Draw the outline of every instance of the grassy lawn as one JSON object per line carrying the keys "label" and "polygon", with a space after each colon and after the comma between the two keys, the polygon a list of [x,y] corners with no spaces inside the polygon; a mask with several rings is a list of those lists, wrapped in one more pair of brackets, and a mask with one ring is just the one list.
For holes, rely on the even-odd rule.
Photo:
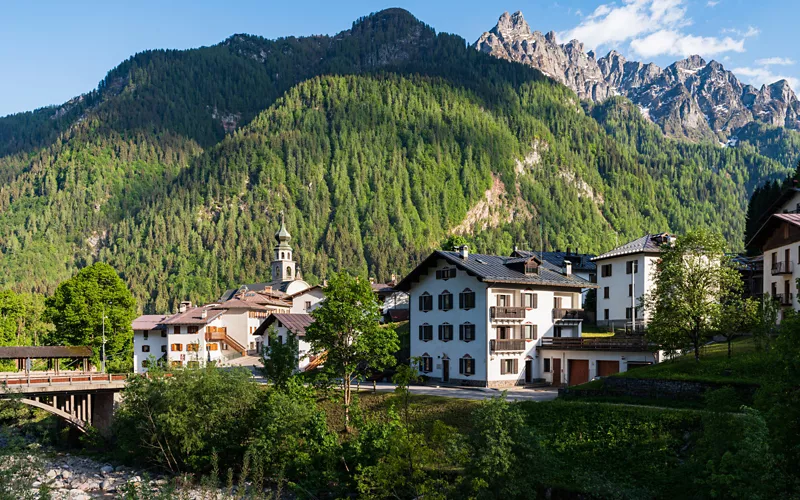
{"label": "grassy lawn", "polygon": [[656,378],[663,379],[731,383],[759,383],[769,376],[770,369],[772,364],[768,355],[755,349],[752,339],[738,339],[732,343],[732,355],[730,360],[727,356],[727,344],[722,343],[709,345],[702,348],[700,362],[695,362],[693,353],[688,353],[683,356],[651,366],[634,369],[614,376],[633,378]]}

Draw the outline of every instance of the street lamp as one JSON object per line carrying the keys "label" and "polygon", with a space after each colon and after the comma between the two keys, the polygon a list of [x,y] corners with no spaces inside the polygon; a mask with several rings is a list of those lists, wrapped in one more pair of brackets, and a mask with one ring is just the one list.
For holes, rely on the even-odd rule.
{"label": "street lamp", "polygon": [[[101,369],[101,373],[106,373],[106,357],[105,346],[106,342],[105,327],[105,318],[106,320],[105,307],[106,303],[103,303],[102,316],[102,350]],[[108,304],[111,305],[111,301],[109,301]]]}

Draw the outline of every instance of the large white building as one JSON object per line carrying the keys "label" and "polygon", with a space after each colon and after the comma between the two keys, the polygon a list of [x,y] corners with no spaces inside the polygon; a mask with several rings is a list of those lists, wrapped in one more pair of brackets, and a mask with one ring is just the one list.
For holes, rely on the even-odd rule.
{"label": "large white building", "polygon": [[597,324],[618,328],[629,328],[634,324],[638,329],[647,322],[647,313],[641,306],[642,299],[653,287],[656,268],[662,246],[674,242],[674,236],[662,232],[662,234],[648,234],[591,259],[597,266]]}
{"label": "large white building", "polygon": [[535,255],[505,257],[492,255],[472,254],[464,247],[457,251],[435,251],[395,287],[410,294],[411,357],[420,359],[420,369],[429,378],[452,384],[497,387],[531,384],[543,380],[556,385],[582,383],[596,376],[627,370],[629,364],[653,362],[653,357],[642,342],[624,344],[606,339],[582,339],[583,310],[581,302],[582,290],[597,286],[573,274],[571,261],[565,260],[560,267],[541,260]]}
{"label": "large white building", "polygon": [[800,213],[775,213],[768,218],[765,223],[752,238],[750,245],[761,249],[763,253],[763,284],[762,295],[774,298],[780,307],[800,309],[800,302],[797,296],[797,280],[800,276],[797,264],[800,260]]}

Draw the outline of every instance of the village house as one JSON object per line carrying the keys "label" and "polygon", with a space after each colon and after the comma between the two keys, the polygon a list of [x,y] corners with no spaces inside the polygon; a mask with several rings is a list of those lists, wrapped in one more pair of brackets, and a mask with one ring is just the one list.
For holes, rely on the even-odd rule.
{"label": "village house", "polygon": [[266,342],[270,342],[268,334],[270,328],[275,328],[278,343],[286,343],[290,336],[295,337],[298,342],[298,358],[297,371],[304,371],[320,365],[324,357],[310,354],[311,345],[305,340],[306,328],[313,323],[313,319],[310,314],[300,313],[292,313],[290,314],[273,314],[259,329],[258,334],[262,335]]}
{"label": "village house", "polygon": [[775,213],[770,216],[753,237],[748,246],[761,249],[763,257],[763,263],[762,294],[773,298],[780,307],[798,309],[797,284],[797,280],[800,276],[796,264],[800,259],[800,213]]}
{"label": "village house", "polygon": [[641,307],[643,297],[653,288],[656,267],[662,247],[675,241],[675,236],[665,233],[659,234],[648,234],[591,259],[598,266],[597,279],[597,324],[611,328],[623,328],[629,331],[641,331],[647,323],[649,313]]}
{"label": "village house", "polygon": [[411,357],[420,359],[420,371],[429,378],[446,383],[477,386],[502,387],[531,384],[544,381],[557,385],[582,383],[597,376],[626,370],[637,363],[653,363],[653,358],[642,341],[623,343],[606,339],[587,339],[582,337],[582,323],[585,317],[581,302],[582,290],[598,286],[573,274],[571,260],[564,260],[559,267],[541,259],[534,253],[521,257],[519,252],[510,257],[469,253],[468,248],[463,247],[456,251],[435,251],[395,287],[410,294]]}

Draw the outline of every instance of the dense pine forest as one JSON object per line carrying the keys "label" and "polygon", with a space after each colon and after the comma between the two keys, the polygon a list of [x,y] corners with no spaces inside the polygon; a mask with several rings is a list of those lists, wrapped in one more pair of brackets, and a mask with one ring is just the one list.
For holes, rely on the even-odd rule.
{"label": "dense pine forest", "polygon": [[127,282],[143,311],[168,312],[178,300],[208,301],[236,283],[269,280],[269,259],[280,212],[284,210],[303,274],[312,283],[339,269],[385,278],[405,272],[454,231],[463,232],[478,252],[509,252],[514,246],[599,252],[647,231],[683,231],[700,225],[721,231],[734,249],[742,249],[748,198],[759,185],[791,174],[800,149],[800,134],[759,125],[744,128],[735,147],[669,140],[628,101],[620,98],[595,105],[580,102],[574,93],[533,69],[476,52],[457,36],[438,34],[403,10],[388,10],[363,18],[340,35],[273,40],[239,34],[213,47],[182,51],[151,51],[136,55],[111,71],[94,91],[63,106],[0,118],[0,288],[47,294],[77,269],[99,260],[112,264]]}

